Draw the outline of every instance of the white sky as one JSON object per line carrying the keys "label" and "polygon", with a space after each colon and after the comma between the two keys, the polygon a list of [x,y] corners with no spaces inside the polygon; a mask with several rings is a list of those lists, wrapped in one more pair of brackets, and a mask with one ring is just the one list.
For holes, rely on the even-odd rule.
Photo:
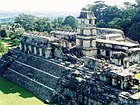
{"label": "white sky", "polygon": [[[65,11],[80,11],[82,7],[84,7],[88,4],[90,4],[98,0],[0,0],[0,11],[14,10],[15,11],[62,11],[60,12]],[[104,0],[107,4],[116,5],[120,5],[125,1],[133,3],[136,1],[134,0]]]}

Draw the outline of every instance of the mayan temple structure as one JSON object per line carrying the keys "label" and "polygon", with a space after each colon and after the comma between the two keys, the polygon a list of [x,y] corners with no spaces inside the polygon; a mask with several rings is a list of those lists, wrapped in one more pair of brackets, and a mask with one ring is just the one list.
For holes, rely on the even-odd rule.
{"label": "mayan temple structure", "polygon": [[45,101],[49,103],[57,103],[60,105],[140,105],[140,82],[136,77],[135,79],[135,74],[140,73],[140,44],[126,37],[122,31],[117,29],[103,28],[97,28],[95,22],[96,18],[92,12],[88,11],[82,11],[78,17],[79,25],[76,32],[72,32],[60,30],[55,30],[50,32],[49,36],[46,36],[41,33],[25,33],[21,36],[20,40],[21,42],[19,47],[15,48],[9,50],[7,54],[3,55],[0,61],[0,75],[9,80],[17,84],[22,87],[27,89],[40,98]]}

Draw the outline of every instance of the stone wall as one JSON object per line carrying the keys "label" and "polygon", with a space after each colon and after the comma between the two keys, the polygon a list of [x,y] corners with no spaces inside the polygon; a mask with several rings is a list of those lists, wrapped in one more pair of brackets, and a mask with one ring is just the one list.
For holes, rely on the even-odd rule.
{"label": "stone wall", "polygon": [[54,96],[57,95],[61,96],[62,95],[58,93],[57,90],[58,81],[60,77],[62,74],[63,70],[65,70],[65,67],[61,66],[58,64],[52,61],[47,61],[46,59],[29,55],[27,54],[21,53],[21,54],[17,60],[12,61],[9,67],[3,74],[4,77],[9,80],[19,85],[20,86],[25,88],[32,92],[38,97],[45,101],[49,102],[54,101]]}
{"label": "stone wall", "polygon": [[21,75],[17,72],[9,70],[5,72],[4,75],[5,78],[19,85],[20,86],[25,88],[32,92],[34,93],[32,94],[34,94],[40,98],[44,100],[48,100],[50,102],[52,100],[53,94],[55,91],[44,85],[38,82],[23,75]]}
{"label": "stone wall", "polygon": [[[133,87],[127,90],[126,90],[125,86],[127,87],[128,80],[129,81],[133,79],[133,78],[123,74],[118,75],[117,73],[120,72],[120,68],[114,67],[113,65],[109,65],[109,64],[102,60],[95,59],[88,57],[81,59],[84,61],[85,65],[81,65],[75,64],[71,64],[71,63],[56,59],[49,59],[49,60],[39,56],[35,56],[31,54],[24,53],[17,50],[13,50],[13,51],[2,59],[6,60],[11,59],[10,63],[11,62],[6,71],[4,71],[3,76],[6,78],[22,87],[23,87],[34,93],[35,95],[44,100],[48,102],[50,102],[56,100],[61,105],[130,105],[132,104],[137,105],[140,103],[139,99],[134,100],[134,98],[132,98],[132,93],[136,93],[138,90],[134,90],[137,91],[135,92],[131,90],[136,89]],[[134,83],[132,80],[132,85],[137,85],[140,83],[135,81],[134,80]],[[15,56],[17,52],[18,56]],[[2,61],[1,59],[0,62]]]}
{"label": "stone wall", "polygon": [[[63,85],[63,90],[60,92],[66,97],[68,97],[70,103],[72,101],[77,104],[74,105],[130,105],[134,104],[138,105],[136,100],[131,98],[131,94],[127,92],[125,92],[118,88],[112,86],[107,83],[99,81],[93,77],[91,76],[88,78],[84,78],[87,76],[83,76],[83,73],[77,75],[73,72],[74,73],[69,73],[69,75],[63,77],[63,79],[61,81],[61,85]],[[140,101],[137,102],[140,103]],[[71,105],[73,105],[72,103]]]}

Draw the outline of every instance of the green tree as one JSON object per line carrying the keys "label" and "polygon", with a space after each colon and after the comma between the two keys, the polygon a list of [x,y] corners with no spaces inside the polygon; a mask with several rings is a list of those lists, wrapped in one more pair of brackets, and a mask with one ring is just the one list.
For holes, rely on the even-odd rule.
{"label": "green tree", "polygon": [[57,28],[61,28],[64,20],[63,17],[59,17],[55,19],[52,21],[52,23],[54,28],[56,29]]}
{"label": "green tree", "polygon": [[108,22],[109,27],[112,28],[122,29],[121,25],[122,27],[122,19],[120,18],[114,18],[112,21]]}
{"label": "green tree", "polygon": [[8,47],[6,47],[3,43],[2,45],[1,37],[0,40],[0,55],[6,53],[8,51]]}
{"label": "green tree", "polygon": [[47,19],[43,18],[40,18],[36,19],[36,20],[34,24],[35,26],[35,30],[41,32],[45,31],[45,28],[47,24],[46,23]]}
{"label": "green tree", "polygon": [[20,14],[20,15],[16,17],[14,21],[16,22],[14,23],[19,23],[25,30],[26,31],[31,31],[35,30],[35,24],[34,24],[38,18],[35,16],[24,14]]}
{"label": "green tree", "polygon": [[95,15],[97,19],[97,22],[100,22],[98,21],[103,19],[103,15],[104,9],[105,9],[109,6],[107,5],[106,5],[104,1],[98,1],[94,2],[94,4],[90,6],[89,4],[87,8],[90,8],[87,10],[91,10]]}
{"label": "green tree", "polygon": [[108,7],[104,9],[103,14],[103,18],[106,23],[111,21],[115,18],[120,18],[121,14],[121,10],[116,6],[108,6]]}
{"label": "green tree", "polygon": [[11,32],[10,36],[11,40],[11,45],[14,46],[18,46],[20,43],[20,38],[23,33],[24,33],[24,29],[22,28],[17,28],[15,31]]}
{"label": "green tree", "polygon": [[131,26],[128,31],[128,35],[127,36],[132,39],[139,42],[140,44],[140,0],[135,0],[137,1],[136,8],[136,13],[134,17],[132,18],[132,22],[133,22]]}
{"label": "green tree", "polygon": [[62,29],[70,31],[73,31],[72,27],[68,25],[64,25],[63,24]]}
{"label": "green tree", "polygon": [[0,31],[0,35],[3,39],[4,38],[9,36],[9,31],[5,29],[1,29]]}
{"label": "green tree", "polygon": [[100,20],[98,20],[100,21],[96,23],[97,26],[102,28],[107,27],[108,27],[108,24],[102,19]]}
{"label": "green tree", "polygon": [[130,38],[134,40],[139,42],[140,44],[140,22],[136,23],[132,24],[132,25],[129,29],[128,33],[129,37]]}
{"label": "green tree", "polygon": [[52,22],[47,22],[46,24],[45,31],[49,32],[48,33],[52,31],[53,30],[53,26]]}
{"label": "green tree", "polygon": [[20,40],[18,38],[14,38],[12,41],[11,45],[14,46],[18,46],[20,44]]}
{"label": "green tree", "polygon": [[64,20],[63,25],[69,25],[69,26],[73,28],[71,29],[76,29],[78,24],[77,20],[72,16],[67,16]]}

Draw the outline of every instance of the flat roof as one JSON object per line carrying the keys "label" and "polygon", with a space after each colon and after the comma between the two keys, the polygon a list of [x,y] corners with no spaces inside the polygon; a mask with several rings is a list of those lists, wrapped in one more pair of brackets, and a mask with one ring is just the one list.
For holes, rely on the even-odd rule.
{"label": "flat roof", "polygon": [[48,39],[46,40],[53,41],[57,40],[59,39],[52,36],[46,36],[42,34],[38,34],[30,33],[25,33],[21,36],[32,37],[30,38],[35,38]]}
{"label": "flat roof", "polygon": [[130,51],[140,51],[140,48],[132,48],[130,49],[128,50]]}
{"label": "flat roof", "polygon": [[117,36],[122,37],[122,35],[120,34],[106,34],[103,36],[108,37],[114,37],[116,36],[119,37]]}
{"label": "flat roof", "polygon": [[119,29],[109,28],[95,28],[98,30],[110,31],[115,32],[122,33],[123,35],[123,31]]}
{"label": "flat roof", "polygon": [[90,11],[81,11],[79,17],[77,18],[86,19],[96,19],[95,15]]}
{"label": "flat roof", "polygon": [[51,31],[51,34],[55,34],[68,35],[76,35],[77,33],[76,32],[64,31]]}
{"label": "flat roof", "polygon": [[130,47],[137,46],[140,44],[133,43],[128,41],[116,41],[108,40],[100,39],[96,39],[97,43],[98,42],[109,44],[113,44],[118,45]]}

